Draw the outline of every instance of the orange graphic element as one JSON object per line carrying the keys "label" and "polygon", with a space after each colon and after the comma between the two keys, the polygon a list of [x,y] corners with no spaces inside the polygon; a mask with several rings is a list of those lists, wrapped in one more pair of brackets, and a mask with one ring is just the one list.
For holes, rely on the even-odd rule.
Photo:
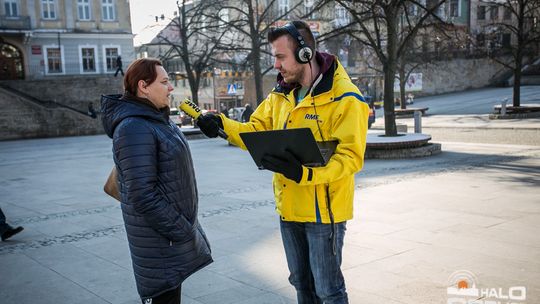
{"label": "orange graphic element", "polygon": [[458,289],[467,289],[469,288],[468,283],[467,281],[466,281],[463,280],[459,281],[457,285]]}

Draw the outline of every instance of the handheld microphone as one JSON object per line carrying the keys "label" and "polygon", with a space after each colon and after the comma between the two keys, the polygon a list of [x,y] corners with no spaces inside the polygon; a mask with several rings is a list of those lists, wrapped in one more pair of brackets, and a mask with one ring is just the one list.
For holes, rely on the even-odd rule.
{"label": "handheld microphone", "polygon": [[[202,115],[202,111],[201,110],[197,105],[187,98],[186,98],[179,105],[180,109],[195,120],[196,120]],[[218,131],[218,135],[222,138],[227,140],[228,136],[224,131],[223,129],[219,128]]]}

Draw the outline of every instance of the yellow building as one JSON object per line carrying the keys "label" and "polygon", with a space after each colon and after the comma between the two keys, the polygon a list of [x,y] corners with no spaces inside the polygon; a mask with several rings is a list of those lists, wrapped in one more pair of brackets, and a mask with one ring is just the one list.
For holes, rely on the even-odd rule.
{"label": "yellow building", "polygon": [[11,79],[34,79],[64,75],[94,75],[115,73],[117,66],[117,58],[121,55],[124,69],[135,58],[128,0],[0,0],[0,80]]}

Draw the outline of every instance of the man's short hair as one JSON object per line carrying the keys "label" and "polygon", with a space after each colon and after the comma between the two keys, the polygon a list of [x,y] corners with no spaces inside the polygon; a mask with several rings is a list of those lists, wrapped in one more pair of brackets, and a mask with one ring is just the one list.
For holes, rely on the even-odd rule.
{"label": "man's short hair", "polygon": [[[312,32],[308,24],[302,21],[292,21],[290,22],[297,30],[303,38],[306,43],[312,50],[316,50],[316,42]],[[296,38],[291,36],[290,32],[283,26],[279,26],[281,27],[271,28],[267,36],[269,43],[273,43],[276,40],[282,36],[286,35],[290,37],[290,38],[294,43],[295,47],[298,47],[298,42]]]}

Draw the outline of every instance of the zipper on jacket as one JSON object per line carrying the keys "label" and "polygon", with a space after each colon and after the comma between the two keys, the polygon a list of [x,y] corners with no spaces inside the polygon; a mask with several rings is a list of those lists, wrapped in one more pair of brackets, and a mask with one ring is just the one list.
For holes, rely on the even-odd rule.
{"label": "zipper on jacket", "polygon": [[170,247],[172,247],[173,243],[171,239],[170,242]]}
{"label": "zipper on jacket", "polygon": [[[296,106],[296,102],[295,105],[292,110],[288,112],[287,117],[284,123],[283,128],[283,129],[287,129],[287,125],[291,114],[291,112]],[[285,94],[284,97],[287,101],[287,102],[291,102],[290,101]]]}
{"label": "zipper on jacket", "polygon": [[291,113],[289,112],[286,119],[284,123],[283,129],[287,129],[287,124],[289,120],[289,118]]}

